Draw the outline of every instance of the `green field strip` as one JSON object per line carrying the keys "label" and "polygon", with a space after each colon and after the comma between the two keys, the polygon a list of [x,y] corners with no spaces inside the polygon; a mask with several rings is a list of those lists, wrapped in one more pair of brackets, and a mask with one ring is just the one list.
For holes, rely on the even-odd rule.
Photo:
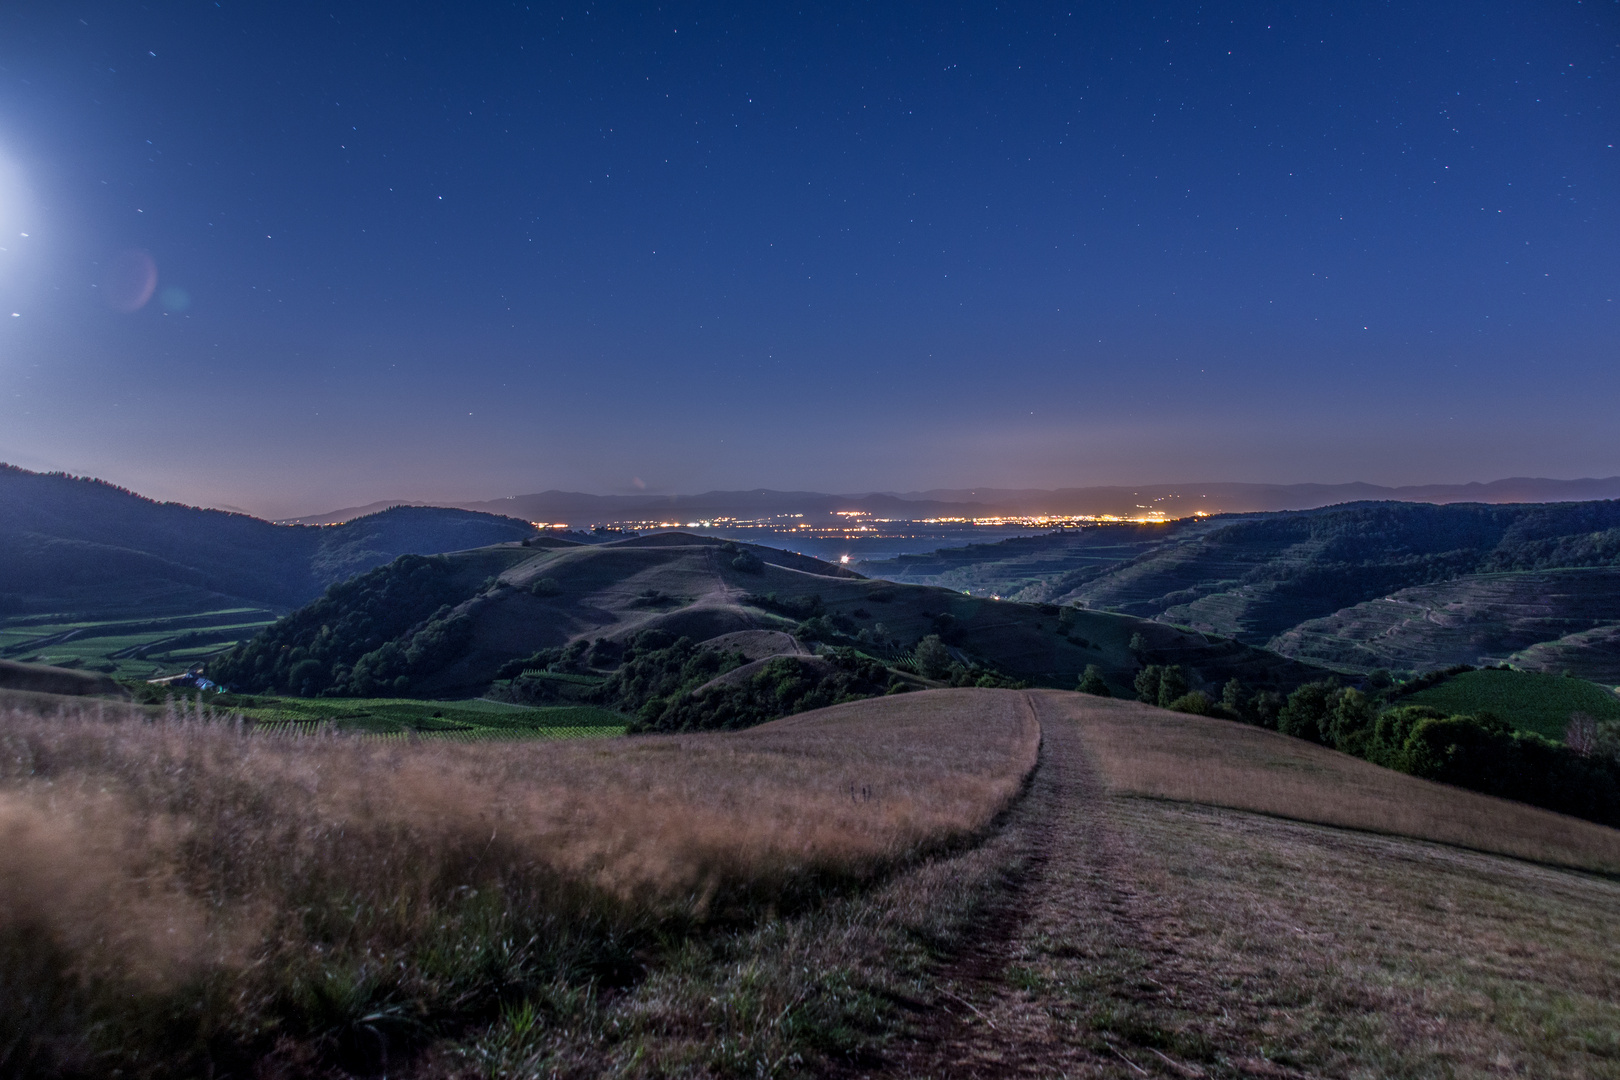
{"label": "green field strip", "polygon": [[224,642],[181,649],[163,651],[164,658],[176,661],[186,659],[204,659],[214,657],[228,650],[236,645],[237,641]]}
{"label": "green field strip", "polygon": [[1562,742],[1572,713],[1583,712],[1596,718],[1620,720],[1620,696],[1597,684],[1571,677],[1523,671],[1482,670],[1458,674],[1442,683],[1399,699],[1397,704],[1423,705],[1453,714],[1494,713],[1521,730],[1532,731]]}
{"label": "green field strip", "polygon": [[528,677],[570,683],[578,685],[599,685],[603,680],[601,676],[592,676],[563,672],[556,672],[543,669],[525,669],[521,674]]}
{"label": "green field strip", "polygon": [[323,722],[263,722],[254,726],[254,732],[265,736],[285,738],[314,737],[329,733],[335,737],[350,738],[368,742],[464,742],[602,739],[623,736],[626,729],[623,725],[609,726],[604,725],[485,728],[442,731],[402,731],[380,732],[346,729],[336,723]]}
{"label": "green field strip", "polygon": [[622,734],[629,718],[616,712],[594,705],[524,706],[485,700],[432,701],[397,698],[346,699],[261,697],[253,695],[223,695],[213,703],[217,710],[240,714],[261,727],[295,731],[314,731],[326,726],[350,734],[433,737],[466,736],[513,738],[560,737],[546,733],[568,730],[593,730],[608,735]]}

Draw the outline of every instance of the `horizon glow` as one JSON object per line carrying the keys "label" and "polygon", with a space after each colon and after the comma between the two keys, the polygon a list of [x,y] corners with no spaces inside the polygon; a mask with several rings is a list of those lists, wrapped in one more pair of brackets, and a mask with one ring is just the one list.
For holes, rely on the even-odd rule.
{"label": "horizon glow", "polygon": [[[380,500],[469,501],[555,488],[608,493],[760,488],[866,491],[1218,481],[1412,484],[1620,474],[1620,446],[1607,404],[1620,389],[1619,9],[1560,0],[1334,12],[1253,4],[939,10],[839,3],[792,13],[731,4],[608,9],[586,4],[410,12],[370,5],[136,9],[95,0],[71,13],[49,3],[8,4],[0,47],[0,248],[14,230],[28,250],[0,252],[0,460],[99,476],[153,496],[287,517]],[[151,259],[138,275],[117,276],[135,252]]]}

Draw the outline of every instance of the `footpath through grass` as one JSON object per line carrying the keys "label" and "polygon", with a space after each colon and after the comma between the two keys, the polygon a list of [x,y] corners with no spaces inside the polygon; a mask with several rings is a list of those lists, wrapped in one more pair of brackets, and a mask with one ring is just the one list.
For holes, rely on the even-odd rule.
{"label": "footpath through grass", "polygon": [[1458,674],[1435,686],[1401,698],[1396,704],[1428,706],[1450,714],[1494,713],[1521,730],[1532,731],[1562,742],[1573,712],[1584,712],[1599,720],[1620,718],[1620,696],[1601,686],[1579,678],[1510,670],[1479,670]]}

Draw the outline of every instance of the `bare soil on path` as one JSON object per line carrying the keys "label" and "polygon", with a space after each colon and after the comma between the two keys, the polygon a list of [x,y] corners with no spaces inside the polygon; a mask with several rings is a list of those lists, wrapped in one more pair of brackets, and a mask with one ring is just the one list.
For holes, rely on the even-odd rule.
{"label": "bare soil on path", "polygon": [[931,1004],[885,1051],[881,1066],[856,1074],[877,1077],[1169,1077],[1620,1076],[1620,948],[1611,929],[1620,912],[1620,882],[1415,840],[1369,834],[1209,806],[1109,794],[1087,741],[1084,697],[1032,690],[1025,695],[1043,727],[1042,757],[1027,796],[1007,821],[1005,836],[1019,866],[986,912],[974,941],[942,964]]}

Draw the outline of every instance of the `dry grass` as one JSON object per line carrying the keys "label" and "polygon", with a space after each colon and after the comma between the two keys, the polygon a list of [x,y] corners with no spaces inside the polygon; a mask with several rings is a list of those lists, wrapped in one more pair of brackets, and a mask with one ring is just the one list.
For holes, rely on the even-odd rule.
{"label": "dry grass", "polygon": [[1028,836],[1037,857],[1006,901],[1016,917],[987,921],[966,953],[939,970],[911,1039],[893,1040],[889,1062],[859,1073],[887,1077],[1038,1077],[1379,1078],[1620,1077],[1620,939],[1611,930],[1620,905],[1620,881],[1446,845],[1162,799],[1107,794],[1096,769],[1091,725],[1070,723],[1066,694],[1031,694],[1044,728],[1043,765],[991,848]]}
{"label": "dry grass", "polygon": [[1238,723],[1169,712],[1142,704],[1047,691],[1041,697],[1055,713],[1076,719],[1111,791],[1262,812],[1276,816],[1434,841],[1553,864],[1612,873],[1620,872],[1620,831],[1537,808],[1407,776],[1310,743]]}
{"label": "dry grass", "polygon": [[1015,797],[1036,756],[1040,732],[1022,697],[985,692],[972,724],[939,712],[925,693],[891,700],[883,711],[837,708],[743,733],[568,744],[381,745],[337,737],[265,740],[201,718],[0,715],[0,1073],[97,1074],[119,1066],[130,1076],[257,1066],[304,1073],[322,1063],[385,1063],[388,1054],[492,1014],[543,987],[567,986],[587,995],[640,978],[652,945],[691,928],[798,904],[981,832]]}
{"label": "dry grass", "polygon": [[[1205,987],[1218,987],[1228,1016],[1242,1017],[1235,1033],[1280,1062],[1316,1075],[1581,1078],[1620,1077],[1620,941],[1611,930],[1620,905],[1620,885],[1612,881],[1481,853],[1192,806],[1122,800],[1116,820],[1137,845],[1132,872],[1161,899],[1149,940],[1174,947],[1176,969],[1198,972]],[[1197,997],[1189,994],[1162,1019],[1195,1029],[1209,1022],[1188,1014]]]}

